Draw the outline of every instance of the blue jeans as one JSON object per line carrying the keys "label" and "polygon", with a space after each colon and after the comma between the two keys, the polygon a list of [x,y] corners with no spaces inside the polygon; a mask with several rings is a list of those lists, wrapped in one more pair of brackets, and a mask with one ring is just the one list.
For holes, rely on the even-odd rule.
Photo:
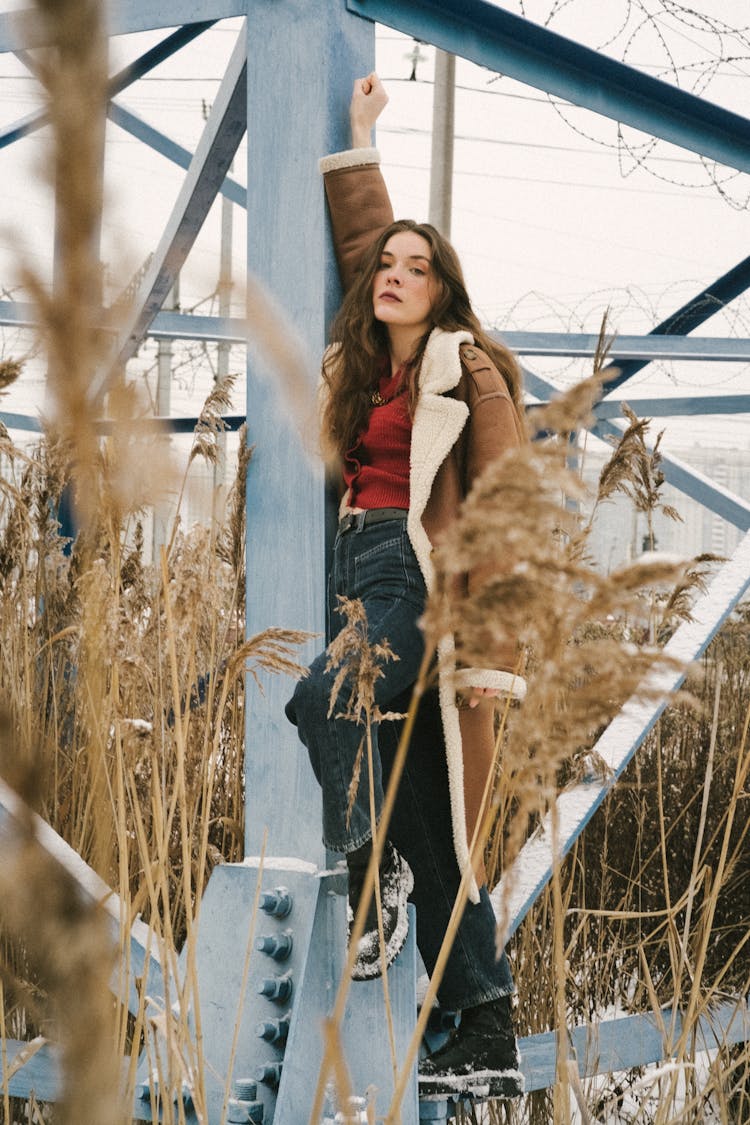
{"label": "blue jeans", "polygon": [[[344,624],[336,608],[336,595],[361,599],[367,615],[369,645],[387,641],[399,658],[382,664],[383,675],[374,684],[375,701],[382,711],[406,711],[425,649],[419,622],[426,595],[424,581],[406,531],[406,521],[397,519],[355,528],[337,535],[329,584],[329,630],[334,637]],[[431,691],[422,700],[387,836],[411,866],[416,883],[411,898],[417,909],[417,944],[429,973],[434,967],[461,879],[453,846],[447,768],[437,692]],[[323,840],[330,850],[348,853],[371,839],[368,766],[365,752],[348,824],[347,811],[353,767],[365,729],[348,719],[328,717],[331,688],[337,670],[326,672],[327,654],[323,653],[311,664],[309,676],[299,682],[286,710],[308,752],[323,794]],[[495,959],[495,918],[486,888],[482,888],[480,903],[466,905],[438,995],[443,1007],[461,1009],[513,992],[513,983],[505,953]],[[379,817],[401,730],[401,721],[389,721],[372,725],[374,806]],[[345,709],[351,685],[345,682],[333,714]]]}

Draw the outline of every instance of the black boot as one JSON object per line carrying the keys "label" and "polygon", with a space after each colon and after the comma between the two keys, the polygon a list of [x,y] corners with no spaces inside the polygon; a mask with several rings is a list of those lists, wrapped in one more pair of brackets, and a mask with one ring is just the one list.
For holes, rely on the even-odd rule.
{"label": "black boot", "polygon": [[510,997],[504,996],[495,1000],[463,1010],[460,1024],[451,1034],[447,1042],[422,1062],[419,1069],[419,1092],[421,1097],[451,1094],[495,1098],[513,1098],[524,1092],[524,1079],[519,1070],[519,1055],[511,1015]]}
{"label": "black boot", "polygon": [[[408,931],[407,898],[413,888],[413,875],[408,864],[387,840],[381,858],[379,874],[386,963],[389,967],[403,947]],[[352,971],[353,980],[366,980],[381,976],[381,964],[375,894],[373,890],[365,921],[365,925]],[[371,853],[371,843],[346,856],[349,873],[348,908],[349,936],[357,910]]]}

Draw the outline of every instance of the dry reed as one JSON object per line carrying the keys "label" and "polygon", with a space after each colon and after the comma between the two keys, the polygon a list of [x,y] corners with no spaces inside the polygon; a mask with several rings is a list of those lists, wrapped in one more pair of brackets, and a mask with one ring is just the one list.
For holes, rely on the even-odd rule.
{"label": "dry reed", "polygon": [[[63,1049],[65,1087],[55,1120],[80,1125],[129,1119],[138,1049],[143,1045],[166,1090],[189,1084],[198,1110],[203,1103],[200,1028],[187,1018],[197,1001],[194,974],[178,979],[174,951],[193,933],[202,890],[214,861],[242,856],[244,667],[248,659],[271,671],[296,674],[296,633],[273,632],[240,645],[243,627],[245,478],[250,456],[244,441],[227,520],[217,535],[175,527],[158,571],[143,563],[142,509],[163,466],[161,443],[144,444],[133,392],[114,381],[108,409],[117,422],[112,440],[102,446],[87,388],[106,347],[99,330],[100,279],[96,248],[101,211],[101,169],[107,72],[100,8],[93,0],[38,0],[37,8],[54,47],[36,58],[53,125],[52,169],[58,198],[58,270],[52,294],[29,272],[24,279],[39,308],[55,408],[54,427],[35,451],[18,450],[0,431],[0,684],[4,711],[0,771],[13,788],[113,884],[126,908],[125,925],[139,913],[148,921],[168,979],[164,1006],[157,1010],[143,994],[133,1019],[112,1002],[108,979],[116,953],[100,910],[88,907],[39,847],[28,822],[1,874],[0,1033],[38,1047],[40,1034],[53,1034]],[[522,1032],[593,1018],[613,1004],[633,1012],[687,1004],[687,1018],[675,1046],[678,1068],[653,1079],[659,1098],[631,1075],[572,1086],[582,1114],[622,1121],[746,1122],[750,1117],[748,1046],[724,1048],[698,1073],[697,1022],[719,998],[747,995],[748,886],[748,748],[743,732],[750,706],[747,654],[750,611],[739,609],[691,676],[690,689],[705,707],[670,709],[512,941]],[[531,653],[528,700],[501,725],[498,789],[473,846],[486,848],[492,876],[516,854],[530,824],[550,806],[559,785],[591,766],[586,748],[655,655],[654,647],[686,616],[705,563],[679,574],[670,596],[652,592],[675,572],[656,560],[600,580],[585,564],[586,531],[560,499],[585,500],[580,484],[563,466],[564,448],[548,441],[492,468],[436,559],[441,580],[427,619],[432,637],[457,629],[462,661],[486,663],[492,648],[518,636]],[[595,506],[624,491],[649,519],[662,505],[659,444],[647,451],[645,422],[628,415],[628,430],[601,478]],[[493,1120],[565,1121],[570,1070],[565,1065],[559,1090],[486,1113]],[[406,721],[355,929],[362,924],[419,698],[428,678],[428,656]],[[540,429],[574,433],[593,390],[586,384],[537,421]],[[346,1094],[347,1076],[336,1051],[350,964],[327,1029],[326,1058]],[[211,457],[227,387],[210,402],[191,456]],[[62,539],[56,517],[63,496],[73,489],[81,533],[73,546]],[[3,1118],[43,1121],[44,1108],[11,1099],[5,1082]],[[485,576],[463,600],[444,598],[454,575],[469,570]],[[291,381],[304,366],[292,348],[280,363]],[[0,364],[0,390],[19,375],[16,360]],[[122,1057],[130,1060],[122,1098],[116,1097]],[[164,1100],[165,1120],[180,1120],[181,1105]],[[254,287],[248,307],[270,311]]]}

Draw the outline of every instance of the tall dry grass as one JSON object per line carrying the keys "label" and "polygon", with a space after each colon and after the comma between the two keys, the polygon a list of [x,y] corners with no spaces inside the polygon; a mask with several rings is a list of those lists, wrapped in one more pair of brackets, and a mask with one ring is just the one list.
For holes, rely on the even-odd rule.
{"label": "tall dry grass", "polygon": [[[484,854],[493,880],[512,862],[538,818],[552,811],[559,789],[602,767],[590,750],[599,732],[636,689],[656,662],[664,662],[661,644],[689,614],[693,598],[703,589],[713,560],[707,557],[681,563],[649,556],[606,577],[595,571],[587,554],[587,540],[597,509],[618,491],[628,494],[649,519],[663,507],[659,444],[647,446],[648,423],[626,412],[629,426],[604,470],[593,500],[567,466],[568,435],[579,427],[597,389],[597,376],[538,416],[535,423],[546,438],[496,463],[475,487],[451,533],[433,555],[439,581],[424,618],[429,647],[414,699],[418,700],[430,679],[430,659],[443,635],[457,636],[459,660],[466,665],[487,664],[517,636],[528,652],[528,695],[521,707],[502,708],[497,737],[497,783],[472,845]],[[696,1069],[697,1023],[730,979],[741,1004],[747,908],[735,905],[728,960],[712,953],[719,939],[712,926],[734,900],[746,831],[745,819],[738,815],[747,792],[744,748],[738,747],[722,794],[707,772],[698,833],[682,837],[691,856],[692,874],[678,893],[669,884],[681,879],[669,853],[670,815],[681,818],[689,803],[673,782],[674,805],[657,784],[658,805],[651,815],[646,810],[650,786],[639,783],[639,837],[634,841],[632,809],[616,807],[631,789],[619,786],[514,939],[521,1033],[556,1029],[559,1049],[558,1081],[549,1092],[529,1097],[521,1105],[485,1107],[483,1120],[552,1121],[622,1119],[622,1084],[613,1106],[607,1099],[605,1084],[582,1083],[568,1061],[567,1029],[576,1022],[598,1018],[615,1004],[624,1012],[649,1011],[668,1001],[684,1011],[682,1030],[671,1040],[676,1063],[669,1075],[690,1075],[691,1091],[673,1077],[660,1081],[657,1109],[647,1082],[631,1083],[634,1120],[699,1121],[710,1106],[720,1120],[741,1095],[739,1080],[717,1081],[717,1068]],[[641,925],[653,917],[655,932],[671,944],[669,962],[685,980],[670,990],[650,961],[648,946],[607,942],[606,925]],[[607,855],[629,856],[647,822],[652,830],[651,868],[631,862],[614,902],[608,899],[614,881],[595,887]],[[441,973],[439,959],[410,1051],[400,1063],[395,1095],[385,1120],[397,1122],[408,1074]],[[698,699],[683,692],[660,726],[674,722],[690,745],[703,712]],[[339,1004],[327,1028],[327,1048],[317,1094],[340,1058]],[[710,847],[716,863],[709,901],[699,910],[697,876],[705,873]],[[379,654],[349,670],[367,698]],[[467,893],[468,870],[443,947],[446,956]],[[657,871],[656,902],[644,907],[643,881]],[[746,1049],[736,1051],[730,1074],[746,1075]],[[631,768],[641,778],[652,753],[648,747]],[[379,836],[387,834],[390,792],[379,824]],[[671,765],[686,759],[685,744],[672,750]],[[408,750],[408,719],[396,764]],[[706,971],[711,963],[724,965],[719,979]],[[363,899],[375,888],[374,861]],[[597,856],[593,873],[583,854]],[[373,719],[363,707],[365,729]],[[456,580],[468,572],[469,585]]]}
{"label": "tall dry grass", "polygon": [[[567,1056],[565,1028],[609,1013],[650,1012],[664,1028],[676,1064],[651,1082],[646,1071],[583,1083],[570,1091],[564,1066],[555,1089],[530,1096],[524,1106],[490,1111],[487,1120],[570,1121],[575,1098],[578,1120],[658,1122],[747,1121],[750,1054],[747,1044],[734,1048],[720,1047],[712,1059],[703,1054],[699,1024],[719,1002],[735,1003],[739,1015],[750,987],[747,950],[750,909],[750,863],[747,840],[750,693],[747,674],[748,604],[740,606],[687,679],[686,690],[668,710],[510,943],[519,996],[518,1017],[521,1034],[557,1029],[563,1058]],[[517,828],[547,808],[558,787],[575,781],[581,769],[597,768],[585,751],[602,719],[602,702],[629,693],[634,681],[617,668],[616,649],[645,661],[689,614],[693,598],[704,586],[713,560],[704,556],[685,567],[671,588],[648,589],[653,573],[639,593],[621,571],[615,585],[639,594],[635,601],[600,602],[609,580],[587,587],[586,604],[597,612],[568,631],[567,656],[541,665],[554,676],[568,668],[568,678],[551,691],[543,684],[539,712],[555,715],[545,735],[534,740],[535,715],[511,725],[497,778],[497,823],[485,857],[493,880],[513,860],[523,835]],[[646,448],[647,423],[628,414],[629,427],[603,472],[580,538],[575,530],[562,534],[562,555],[585,559],[585,538],[599,507],[616,491],[626,492],[648,517],[662,505],[659,448]],[[666,1004],[684,1013],[681,1031],[660,1008]],[[544,637],[533,633],[534,663],[545,653]],[[592,686],[596,694],[591,709],[585,699]],[[581,725],[574,719],[582,701]],[[541,783],[534,793],[533,770]],[[559,622],[554,601],[549,612]]]}
{"label": "tall dry grass", "polygon": [[[245,454],[220,536],[202,528],[175,532],[158,566],[143,562],[139,514],[121,509],[116,521],[111,508],[97,535],[88,535],[85,551],[61,538],[55,512],[65,479],[60,443],[44,440],[36,450],[18,452],[5,437],[0,442],[6,465],[0,510],[0,696],[4,706],[0,774],[119,894],[126,907],[125,926],[139,915],[151,926],[154,951],[161,953],[172,990],[177,987],[173,952],[193,937],[203,889],[215,861],[242,858],[244,826],[243,790],[244,676],[246,666],[298,675],[295,652],[302,635],[274,629],[243,643]],[[87,1027],[96,1028],[82,1001],[96,995],[106,1010],[107,1032],[97,1031],[98,1051],[85,1051],[86,1068],[103,1076],[103,1057],[111,1064],[148,1036],[114,1006],[106,981],[115,956],[103,919],[91,910],[92,933],[99,933],[98,956],[105,968],[97,972],[88,944],[59,932],[77,896],[35,842],[32,830],[16,867],[4,861],[0,907],[3,931],[3,1018],[7,1036],[20,1039],[40,1034],[65,1042],[66,1032],[53,1013],[80,1011]],[[94,1099],[83,1116],[79,1102],[67,1121],[105,1121]],[[70,960],[70,982],[49,958],[51,948]],[[104,1083],[110,1113],[120,1064]],[[77,1005],[55,990],[58,977],[79,996]],[[186,1022],[179,1032],[187,1044],[195,1035]],[[91,667],[96,667],[98,693],[93,703]],[[84,1090],[79,1068],[73,1067],[76,1090]]]}
{"label": "tall dry grass", "polygon": [[[110,343],[101,328],[99,235],[107,63],[101,4],[93,0],[38,0],[36,16],[48,46],[32,60],[46,95],[52,136],[48,167],[56,192],[56,262],[52,288],[26,268],[23,281],[36,303],[50,381],[49,415],[44,437],[35,449],[20,450],[0,431],[0,703],[2,710],[0,773],[29,808],[20,829],[4,838],[0,894],[2,1039],[53,1040],[62,1050],[63,1086],[54,1121],[78,1125],[131,1120],[136,1060],[143,1047],[164,1091],[189,1088],[197,1111],[204,1112],[203,1062],[192,950],[203,888],[215,861],[241,859],[244,833],[243,754],[245,669],[298,674],[295,652],[302,635],[275,629],[244,642],[245,479],[250,456],[242,433],[238,473],[222,525],[184,531],[177,516],[167,546],[153,567],[143,559],[143,521],[161,491],[179,479],[161,440],[148,436],[139,423],[142,406],[119,372],[113,371],[106,405],[114,435],[103,442],[98,433],[99,408],[90,395],[91,379],[109,363]],[[120,951],[103,910],[83,903],[75,885],[38,843],[30,810],[37,810],[119,895],[122,907]],[[166,978],[164,1003],[153,1005],[143,993],[134,1016],[113,997],[108,984],[113,964],[129,975],[129,927],[138,916],[147,923]],[[218,384],[203,410],[188,461],[213,458],[231,384]],[[2,1115],[5,1122],[47,1118],[48,1111],[12,1100],[5,1082]],[[79,530],[73,543],[61,537],[58,514],[70,504]],[[165,1100],[164,1120],[184,1116],[180,1099]],[[4,386],[18,375],[18,364],[5,362],[0,378]],[[176,956],[185,947],[188,973],[178,978]]]}
{"label": "tall dry grass", "polygon": [[[243,644],[245,445],[226,521],[217,533],[175,527],[155,567],[142,558],[142,512],[166,470],[162,447],[141,434],[134,393],[114,378],[107,408],[117,422],[113,438],[102,444],[87,389],[107,354],[98,316],[100,282],[96,246],[100,217],[106,57],[99,5],[90,0],[38,0],[38,11],[55,46],[37,59],[51,112],[59,255],[54,292],[26,273],[40,313],[55,408],[52,425],[36,450],[19,450],[0,432],[0,744],[2,777],[111,883],[125,905],[124,927],[139,914],[148,922],[167,973],[167,1004],[128,1016],[105,986],[115,956],[100,911],[77,904],[76,891],[38,846],[30,821],[0,875],[1,950],[0,1025],[4,1038],[53,1037],[63,1048],[65,1087],[54,1119],[76,1125],[129,1120],[137,1051],[143,1047],[164,1088],[190,1087],[199,1112],[203,1103],[200,1025],[193,974],[178,982],[173,951],[194,938],[203,887],[214,861],[242,856],[244,664],[295,674],[295,634],[272,632]],[[651,1122],[748,1121],[748,1049],[720,1050],[710,1065],[697,1066],[696,1021],[716,999],[747,993],[748,873],[747,822],[748,611],[741,609],[691,676],[690,689],[703,706],[678,705],[667,714],[512,941],[521,1033],[556,1028],[564,1048],[566,1026],[612,1008],[648,1011],[668,1002],[686,1009],[687,1020],[673,1044],[678,1067],[658,1079],[655,1090],[628,1075],[574,1086],[565,1066],[553,1091],[482,1111],[489,1121],[568,1121],[576,1097],[582,1119]],[[586,563],[586,530],[565,498],[584,499],[580,483],[565,468],[566,435],[576,429],[593,390],[586,385],[539,419],[539,427],[562,436],[523,450],[516,462],[499,465],[480,483],[452,537],[436,559],[445,592],[467,568],[484,577],[464,599],[436,597],[427,620],[433,642],[458,623],[462,658],[471,664],[509,634],[520,636],[531,653],[529,698],[521,710],[503,712],[499,724],[497,782],[474,842],[495,878],[561,787],[591,765],[587,748],[689,606],[699,575],[650,561],[601,580]],[[596,504],[623,490],[649,515],[661,504],[659,461],[644,444],[645,423],[631,417],[628,432],[603,474]],[[191,456],[211,457],[225,386],[207,404]],[[81,530],[74,545],[61,538],[56,516],[63,496],[72,494]],[[5,1121],[42,1120],[48,1111],[11,1100],[5,1086],[2,1111]],[[166,1119],[179,1120],[181,1103],[164,1100]],[[122,1057],[131,1060],[121,1099],[119,1069]],[[0,382],[17,377],[17,365],[5,363]],[[497,571],[497,552],[514,564]],[[413,708],[405,722],[404,755]],[[388,1113],[398,1121],[398,1096]]]}

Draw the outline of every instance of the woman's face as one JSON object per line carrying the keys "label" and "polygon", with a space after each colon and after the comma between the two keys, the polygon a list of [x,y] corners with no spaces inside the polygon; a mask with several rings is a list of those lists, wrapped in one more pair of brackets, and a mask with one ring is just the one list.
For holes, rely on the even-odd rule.
{"label": "woman's face", "polygon": [[389,326],[413,329],[415,336],[424,334],[430,326],[430,316],[436,289],[435,279],[431,264],[432,254],[430,245],[424,237],[412,231],[402,231],[392,235],[385,244],[373,280],[373,306],[375,319]]}

